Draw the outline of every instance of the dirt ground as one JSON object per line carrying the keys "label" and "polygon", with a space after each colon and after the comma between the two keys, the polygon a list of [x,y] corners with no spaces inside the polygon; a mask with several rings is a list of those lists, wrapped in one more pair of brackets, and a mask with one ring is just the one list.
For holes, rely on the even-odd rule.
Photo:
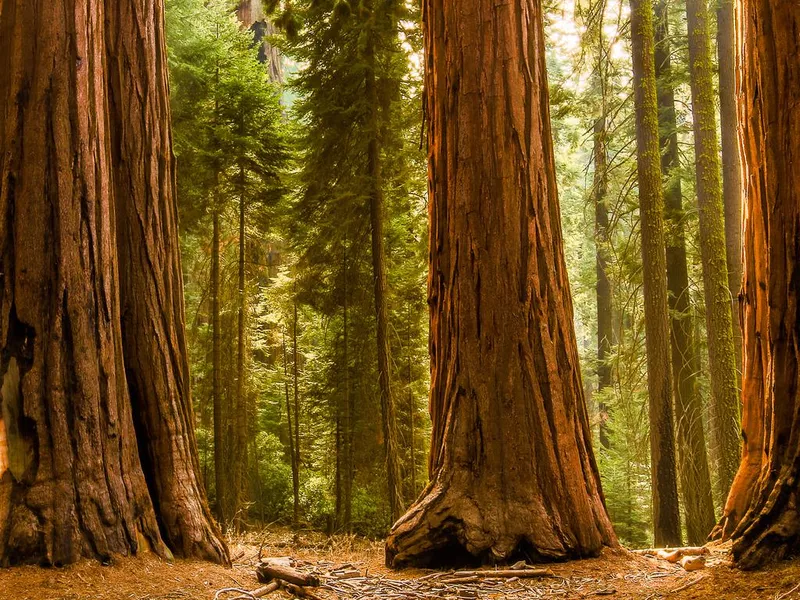
{"label": "dirt ground", "polygon": [[[260,557],[294,556],[306,570],[329,570],[348,563],[364,576],[336,590],[322,588],[316,593],[324,599],[349,598],[395,600],[433,597],[420,593],[422,582],[433,575],[429,570],[392,571],[383,566],[382,544],[345,536],[327,537],[312,533],[295,534],[284,530],[271,530],[258,535],[230,540],[234,567],[229,569],[197,561],[163,561],[152,555],[117,559],[110,567],[89,561],[61,569],[25,567],[0,570],[0,600],[215,600],[232,600],[239,593],[219,591],[232,588],[251,590],[260,587],[253,571]],[[700,598],[733,599],[800,600],[800,561],[782,563],[760,572],[744,572],[731,568],[723,548],[715,548],[703,570],[690,572],[661,560],[631,554],[623,550],[605,552],[600,558],[568,563],[549,565],[555,577],[514,582],[498,580],[455,593],[452,597],[527,599],[532,598],[575,598],[696,599]],[[282,592],[275,592],[266,597],[270,600],[287,598]],[[368,580],[374,584],[372,588],[358,587]]]}

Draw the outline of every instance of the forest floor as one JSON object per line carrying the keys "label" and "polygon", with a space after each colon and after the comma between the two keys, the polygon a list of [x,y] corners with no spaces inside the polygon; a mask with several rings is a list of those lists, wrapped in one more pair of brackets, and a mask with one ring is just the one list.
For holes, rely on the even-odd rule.
{"label": "forest floor", "polygon": [[[270,529],[258,535],[230,540],[234,567],[229,569],[198,561],[163,561],[152,555],[119,559],[109,567],[88,561],[62,569],[23,567],[0,570],[0,600],[215,600],[231,600],[241,594],[226,589],[254,590],[260,586],[254,575],[260,557],[291,556],[297,560],[298,569],[326,574],[344,566],[360,575],[351,579],[329,579],[330,587],[316,588],[314,593],[325,599],[393,600],[437,598],[488,598],[521,600],[546,598],[573,599],[593,598],[680,599],[716,598],[724,599],[800,600],[800,561],[786,562],[758,572],[743,572],[730,567],[724,549],[715,549],[702,570],[691,572],[662,560],[632,554],[625,551],[606,551],[600,558],[574,562],[548,565],[554,576],[540,579],[506,580],[485,580],[444,591],[432,572],[424,570],[392,571],[383,566],[383,544],[346,536],[327,537],[316,533],[293,533],[285,529]],[[278,591],[267,596],[267,600],[279,600],[289,597]]]}

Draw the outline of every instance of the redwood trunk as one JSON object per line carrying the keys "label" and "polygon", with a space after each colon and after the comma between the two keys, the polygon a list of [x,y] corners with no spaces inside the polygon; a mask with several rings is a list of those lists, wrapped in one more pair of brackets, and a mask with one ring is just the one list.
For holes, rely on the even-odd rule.
{"label": "redwood trunk", "polygon": [[516,0],[502,5],[489,0],[475,0],[469,10],[445,0],[425,0],[424,11],[429,152],[431,357],[432,367],[430,406],[433,424],[429,484],[418,501],[396,525],[387,541],[386,558],[390,566],[507,561],[521,555],[532,560],[567,559],[594,555],[617,543],[604,506],[579,370],[572,307],[563,252],[550,126],[541,3],[533,0]]}
{"label": "redwood trunk", "polygon": [[800,373],[800,321],[798,317],[800,236],[800,116],[800,5],[795,3],[743,0],[740,6],[740,37],[743,41],[743,53],[739,58],[738,101],[747,206],[744,228],[745,264],[743,307],[744,356],[743,393],[744,402],[743,431],[745,442],[743,456],[717,535],[733,539],[733,554],[741,567],[751,568],[795,553],[800,542],[799,482],[800,474],[800,398],[797,384]]}
{"label": "redwood trunk", "polygon": [[698,386],[697,375],[700,370],[700,357],[694,339],[694,317],[690,300],[688,265],[684,232],[685,226],[681,184],[677,126],[671,64],[671,49],[668,24],[668,6],[666,0],[658,0],[656,5],[655,48],[655,67],[657,80],[660,128],[661,165],[665,183],[664,194],[666,219],[668,230],[666,242],[667,279],[670,313],[672,372],[681,494],[688,544],[703,544],[715,524],[714,506],[703,422],[703,403]]}
{"label": "redwood trunk", "polygon": [[[173,186],[163,42],[163,7],[158,3],[125,2],[108,8],[95,0],[60,0],[49,3],[3,2],[0,7],[0,242],[0,377],[7,463],[0,465],[0,563],[35,562],[58,565],[86,557],[105,559],[150,548],[167,555],[158,526],[176,552],[227,561],[227,552],[210,519],[197,475],[197,458],[188,393]],[[140,328],[145,321],[158,339],[144,342]],[[133,88],[147,91],[134,98],[122,91]],[[141,427],[138,448],[133,413]],[[130,249],[133,240],[141,242],[136,255]],[[161,414],[162,422],[153,427],[153,414]],[[161,353],[148,360],[141,352]],[[164,361],[148,372],[159,356]]]}
{"label": "redwood trunk", "polygon": [[633,76],[635,94],[638,178],[644,279],[645,318],[649,405],[652,491],[654,537],[656,546],[679,545],[681,541],[674,436],[670,360],[666,349],[670,344],[666,271],[666,259],[663,214],[664,207],[660,163],[657,92],[655,79],[653,9],[651,0],[630,0]]}
{"label": "redwood trunk", "polygon": [[179,250],[174,160],[171,139],[168,80],[162,0],[108,2],[110,28],[107,39],[114,172],[117,211],[123,351],[135,422],[139,428],[140,454],[164,538],[173,551],[182,556],[196,556],[227,563],[227,552],[206,501],[200,474],[194,429],[195,421],[191,399],[188,354],[186,345],[182,271]]}

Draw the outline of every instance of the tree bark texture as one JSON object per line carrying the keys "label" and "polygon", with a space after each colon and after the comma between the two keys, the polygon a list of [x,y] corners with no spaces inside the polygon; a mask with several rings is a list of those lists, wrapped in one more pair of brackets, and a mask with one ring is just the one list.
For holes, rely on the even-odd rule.
{"label": "tree bark texture", "polygon": [[700,358],[694,339],[694,317],[690,300],[689,280],[685,238],[676,113],[671,68],[671,49],[668,24],[668,5],[666,0],[658,0],[655,7],[655,70],[657,82],[660,130],[661,164],[665,184],[664,189],[665,216],[667,228],[666,246],[667,282],[669,296],[672,370],[680,486],[688,544],[702,545],[715,524],[715,515],[703,420],[703,403],[698,386],[697,374],[700,370]]}
{"label": "tree bark texture", "polygon": [[541,4],[533,0],[515,0],[504,4],[483,0],[466,4],[425,0],[423,22],[426,50],[426,88],[428,115],[430,218],[431,394],[432,435],[429,484],[417,502],[395,526],[387,541],[386,558],[390,566],[505,561],[521,555],[533,561],[587,557],[617,543],[605,507],[595,460],[579,368],[571,300],[564,261],[550,125]]}
{"label": "tree bark texture", "polygon": [[[112,556],[151,549],[168,556],[161,532],[176,552],[227,561],[227,552],[211,521],[199,481],[183,337],[183,311],[175,216],[163,37],[163,6],[158,2],[101,3],[95,0],[61,0],[45,3],[0,2],[0,248],[0,372],[3,425],[7,435],[9,466],[0,476],[0,563],[34,562],[59,565],[90,556],[109,561]],[[146,321],[150,334],[146,351],[161,353],[145,359],[140,327]],[[137,256],[128,250],[135,235],[143,235]],[[132,86],[142,93],[136,99],[121,93]],[[159,358],[156,373],[145,373]],[[156,413],[166,421],[152,426]],[[140,431],[138,447],[134,412]]]}
{"label": "tree bark texture", "polygon": [[671,383],[671,369],[668,348],[670,344],[664,223],[664,204],[661,179],[657,91],[655,77],[653,7],[651,0],[630,0],[633,73],[635,96],[638,180],[643,262],[647,367],[648,377],[652,496],[655,546],[678,546],[681,541],[678,499]]}
{"label": "tree bark texture", "polygon": [[708,0],[686,0],[689,37],[689,54],[695,148],[696,187],[699,213],[700,246],[703,276],[711,390],[712,431],[720,497],[726,497],[732,483],[740,455],[738,385],[731,311],[731,300],[727,270],[724,213],[721,191],[719,153],[716,131],[715,97],[713,81],[713,66],[710,47]]}
{"label": "tree bark texture", "polygon": [[744,357],[743,391],[744,407],[743,421],[744,453],[716,536],[733,540],[733,556],[741,567],[750,568],[794,554],[800,542],[799,484],[800,472],[800,400],[797,381],[800,374],[800,322],[798,318],[800,235],[800,97],[800,5],[788,2],[775,3],[764,0],[743,0],[740,6],[740,38],[743,42],[743,54],[739,57],[738,100],[747,212],[744,227],[745,253],[743,309]]}
{"label": "tree bark texture", "polygon": [[741,163],[738,142],[738,125],[736,101],[735,11],[734,0],[717,0],[717,49],[719,76],[719,92],[723,196],[728,277],[732,304],[732,324],[737,372],[741,376],[742,360],[742,334],[739,313],[739,296],[742,285],[742,190]]}
{"label": "tree bark texture", "polygon": [[218,562],[228,562],[227,551],[206,501],[200,473],[194,428],[195,419],[191,400],[188,355],[186,344],[182,270],[180,261],[175,179],[175,162],[172,152],[163,0],[108,2],[107,62],[109,72],[112,155],[116,199],[123,347],[127,378],[144,470],[166,542],[178,555],[203,557]]}

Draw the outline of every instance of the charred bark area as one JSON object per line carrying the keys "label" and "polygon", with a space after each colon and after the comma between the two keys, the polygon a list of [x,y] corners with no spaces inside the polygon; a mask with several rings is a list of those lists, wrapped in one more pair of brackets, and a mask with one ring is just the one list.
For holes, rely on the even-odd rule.
{"label": "charred bark area", "polygon": [[199,467],[189,383],[189,369],[186,346],[182,272],[180,265],[174,163],[171,146],[168,78],[162,0],[144,0],[140,2],[108,2],[107,59],[114,187],[116,195],[123,352],[133,408],[141,423],[140,451],[165,540],[178,555],[200,557],[219,562],[228,562],[227,551],[206,502]]}
{"label": "charred bark area", "polygon": [[505,4],[476,0],[467,12],[457,3],[429,0],[424,3],[429,155],[430,227],[431,384],[430,407],[433,424],[430,463],[431,484],[395,526],[386,543],[386,561],[391,566],[505,562],[522,555],[531,560],[555,560],[591,556],[617,543],[605,509],[593,451],[572,323],[572,307],[563,253],[550,124],[541,5],[534,0],[516,0]]}
{"label": "charred bark area", "polygon": [[115,554],[128,554],[149,548],[166,555],[140,463],[125,376],[120,321],[113,192],[109,182],[112,168],[106,107],[109,100],[105,83],[105,12],[103,3],[96,0],[59,0],[48,3],[3,2],[0,6],[0,241],[0,379],[2,383],[2,418],[8,439],[9,467],[0,478],[0,564],[36,563],[63,565],[85,556],[107,561]]}
{"label": "charred bark area", "polygon": [[741,5],[740,34],[744,43],[739,65],[738,102],[747,203],[745,226],[745,269],[743,297],[744,366],[743,381],[744,412],[743,417],[744,453],[716,537],[733,540],[733,556],[742,568],[754,568],[796,552],[800,539],[800,513],[797,481],[800,476],[800,399],[797,382],[800,375],[800,333],[798,259],[800,255],[800,172],[795,165],[800,163],[800,8],[795,3],[774,3],[763,0],[744,0]]}

